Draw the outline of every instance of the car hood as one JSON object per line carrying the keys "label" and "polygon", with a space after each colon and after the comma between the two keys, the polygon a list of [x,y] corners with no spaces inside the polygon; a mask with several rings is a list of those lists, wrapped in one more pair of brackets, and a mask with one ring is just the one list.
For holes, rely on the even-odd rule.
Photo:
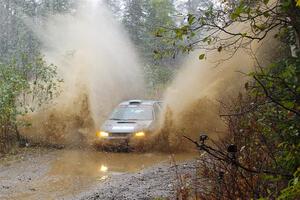
{"label": "car hood", "polygon": [[102,127],[101,130],[108,132],[114,133],[130,133],[149,129],[153,121],[151,120],[145,121],[139,120],[135,121],[119,120],[109,120],[105,122]]}

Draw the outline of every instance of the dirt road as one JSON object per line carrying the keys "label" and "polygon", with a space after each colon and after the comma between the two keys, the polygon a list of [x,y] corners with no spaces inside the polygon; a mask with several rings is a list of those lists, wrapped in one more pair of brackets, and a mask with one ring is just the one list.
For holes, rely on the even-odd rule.
{"label": "dirt road", "polygon": [[[192,161],[187,161],[195,157],[195,154],[185,153],[172,156],[168,154],[154,153],[109,153],[86,150],[60,150],[30,149],[24,153],[9,157],[0,160],[0,199],[151,199],[154,197],[164,197],[171,196],[174,192],[176,181],[176,171],[194,173],[190,166]],[[177,163],[181,163],[178,168],[170,163],[175,159]]]}

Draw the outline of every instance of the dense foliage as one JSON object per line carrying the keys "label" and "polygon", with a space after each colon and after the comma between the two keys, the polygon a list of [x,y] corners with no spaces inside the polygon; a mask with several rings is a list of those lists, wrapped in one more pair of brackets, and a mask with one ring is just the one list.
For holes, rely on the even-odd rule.
{"label": "dense foliage", "polygon": [[299,99],[300,83],[298,78],[300,74],[299,64],[300,59],[290,57],[275,63],[267,67],[262,68],[257,72],[251,73],[255,80],[250,82],[245,85],[247,93],[241,95],[232,103],[224,106],[223,112],[228,113],[223,115],[228,125],[229,132],[229,136],[220,142],[216,142],[217,150],[227,155],[227,149],[229,144],[234,144],[238,147],[235,161],[225,156],[226,160],[215,157],[204,157],[200,161],[200,166],[202,170],[200,174],[202,179],[208,179],[212,184],[208,186],[201,181],[198,186],[205,190],[198,195],[204,199],[215,198],[220,200],[220,196],[225,199],[298,199],[300,196],[299,183],[300,161],[299,157],[300,151],[300,141],[299,132],[300,128],[299,107]]}
{"label": "dense foliage", "polygon": [[253,76],[255,80],[253,88],[250,89],[252,96],[257,97],[257,99],[264,98],[261,102],[266,104],[258,107],[260,114],[257,115],[257,123],[253,127],[255,132],[261,132],[264,137],[270,149],[269,152],[269,156],[274,159],[271,167],[278,171],[283,171],[294,175],[294,179],[289,180],[289,185],[288,189],[285,189],[280,196],[281,199],[294,199],[300,197],[300,186],[298,182],[300,169],[300,109],[300,60],[298,56],[297,58],[287,58],[275,63],[271,64],[268,68],[264,69],[259,73],[254,73]]}
{"label": "dense foliage", "polygon": [[[300,161],[299,157],[300,153],[300,140],[299,133],[300,129],[299,102],[300,83],[298,78],[300,74],[300,59],[290,57],[275,63],[267,67],[262,68],[257,72],[250,73],[254,80],[246,84],[246,88],[247,92],[244,96],[240,95],[235,102],[228,106],[223,110],[228,114],[222,115],[225,117],[228,124],[230,135],[218,145],[222,151],[226,152],[227,145],[231,144],[236,144],[239,149],[237,156],[239,164],[254,171],[248,171],[238,167],[236,168],[226,161],[215,160],[211,163],[202,163],[214,177],[218,176],[219,171],[225,172],[224,185],[224,196],[228,198],[246,197],[250,198],[285,199],[298,199],[300,194],[298,179],[299,179]],[[236,193],[225,184],[230,184],[240,192]],[[212,163],[214,167],[208,168]]]}
{"label": "dense foliage", "polygon": [[[208,156],[204,156],[200,163],[201,178],[205,177],[206,181],[200,183],[201,192],[195,194],[204,199],[290,199],[300,199],[300,191],[299,177],[300,171],[300,139],[299,135],[300,129],[300,84],[299,80],[300,74],[299,44],[300,28],[300,1],[288,0],[267,1],[263,0],[251,1],[244,0],[238,1],[226,0],[219,4],[200,4],[196,13],[187,13],[184,24],[176,28],[162,29],[157,30],[158,37],[165,37],[173,41],[174,47],[173,51],[167,52],[172,56],[177,49],[188,53],[196,48],[204,51],[199,56],[200,60],[206,58],[206,52],[215,51],[221,52],[226,50],[231,55],[226,59],[231,59],[240,48],[248,48],[254,41],[259,42],[274,36],[282,48],[280,57],[274,56],[274,51],[270,50],[268,54],[273,59],[271,63],[257,61],[256,70],[248,75],[253,79],[245,85],[245,90],[233,102],[224,106],[223,115],[228,126],[229,135],[223,141],[215,143],[222,155],[227,155],[227,147],[231,144],[237,145],[238,149],[236,161]],[[166,34],[173,34],[173,38],[169,38]]]}

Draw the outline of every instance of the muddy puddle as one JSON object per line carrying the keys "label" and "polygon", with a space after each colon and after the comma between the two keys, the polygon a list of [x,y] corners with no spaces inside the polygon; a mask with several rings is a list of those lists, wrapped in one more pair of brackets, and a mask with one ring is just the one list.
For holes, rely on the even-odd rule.
{"label": "muddy puddle", "polygon": [[171,161],[175,158],[175,161],[182,161],[193,158],[196,154],[188,153],[173,154],[153,153],[110,153],[106,152],[84,151],[63,151],[59,157],[52,163],[52,167],[48,174],[62,174],[66,175],[89,176],[94,176],[96,177],[105,173],[114,173],[135,172],[151,166],[158,163],[165,161]]}
{"label": "muddy puddle", "polygon": [[127,173],[135,173],[155,165],[163,162],[171,164],[175,162],[179,162],[195,158],[197,153],[164,154],[162,153],[112,153],[83,150],[59,150],[47,155],[37,157],[33,157],[25,161],[20,162],[11,169],[8,168],[4,170],[4,165],[0,169],[0,199],[75,199],[80,194],[89,191],[97,190],[97,188],[103,181],[107,181],[119,175]]}

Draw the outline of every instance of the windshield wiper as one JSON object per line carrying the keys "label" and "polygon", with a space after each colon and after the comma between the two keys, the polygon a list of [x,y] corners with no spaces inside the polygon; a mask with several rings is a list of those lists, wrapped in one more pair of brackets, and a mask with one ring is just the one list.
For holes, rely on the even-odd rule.
{"label": "windshield wiper", "polygon": [[124,119],[114,118],[110,118],[110,120],[122,120]]}
{"label": "windshield wiper", "polygon": [[139,121],[145,121],[145,119],[128,119],[126,120]]}
{"label": "windshield wiper", "polygon": [[[148,119],[126,119],[114,118],[110,118],[110,120],[116,120],[129,121],[144,121]],[[149,120],[150,120],[150,119],[149,118]]]}

